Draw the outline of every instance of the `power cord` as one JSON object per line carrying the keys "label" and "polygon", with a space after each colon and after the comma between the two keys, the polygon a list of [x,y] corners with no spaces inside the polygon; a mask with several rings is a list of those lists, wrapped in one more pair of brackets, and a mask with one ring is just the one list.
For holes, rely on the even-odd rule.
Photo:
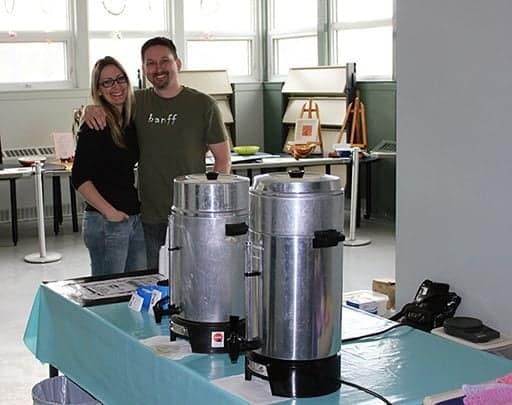
{"label": "power cord", "polygon": [[409,325],[398,323],[386,329],[372,333],[365,335],[343,339],[342,338],[342,343],[346,343],[358,340],[375,336],[386,333],[390,331],[399,327],[405,326],[409,326]]}
{"label": "power cord", "polygon": [[343,384],[344,384],[362,391],[380,400],[384,403],[388,405],[393,405],[392,403],[383,396],[369,389],[354,383],[342,379],[338,380]]}
{"label": "power cord", "polygon": [[[380,394],[365,387],[358,385],[358,384],[341,379],[334,380],[343,384],[359,390],[368,394],[380,400],[387,405],[392,405],[394,404]],[[345,343],[366,338],[376,336],[385,333],[402,326],[409,326],[402,324],[396,324],[386,329],[365,335],[344,339],[342,339],[342,343]],[[327,376],[328,379],[333,378],[328,376]],[[319,378],[316,375],[315,378]]]}
{"label": "power cord", "polygon": [[[384,403],[388,405],[392,405],[392,403],[383,396],[369,389],[354,383],[342,379],[338,380],[343,384],[344,384],[362,391],[380,400]],[[342,343],[345,343],[358,340],[375,336],[386,333],[390,331],[403,326],[408,326],[400,323],[392,326],[383,330],[368,334],[350,338],[342,339]]]}

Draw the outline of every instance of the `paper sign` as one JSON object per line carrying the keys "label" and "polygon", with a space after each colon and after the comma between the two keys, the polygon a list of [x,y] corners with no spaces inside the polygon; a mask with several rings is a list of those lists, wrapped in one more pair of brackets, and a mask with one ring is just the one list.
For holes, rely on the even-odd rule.
{"label": "paper sign", "polygon": [[152,290],[151,294],[151,298],[149,306],[149,313],[154,316],[154,307],[157,302],[162,298],[162,292],[158,290]]}
{"label": "paper sign", "polygon": [[132,295],[128,305],[130,309],[134,310],[135,311],[140,312],[142,309],[144,299],[141,297],[135,292]]}
{"label": "paper sign", "polygon": [[69,160],[73,158],[75,154],[75,142],[74,137],[72,133],[52,133],[51,136],[53,142],[55,153],[55,158],[62,160]]}

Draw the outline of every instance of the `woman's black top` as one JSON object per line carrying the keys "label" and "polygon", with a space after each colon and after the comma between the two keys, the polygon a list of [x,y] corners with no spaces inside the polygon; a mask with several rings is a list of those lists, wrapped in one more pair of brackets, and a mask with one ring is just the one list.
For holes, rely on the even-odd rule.
{"label": "woman's black top", "polygon": [[[139,153],[134,123],[130,124],[124,131],[124,137],[126,148],[119,148],[112,139],[109,127],[98,131],[90,128],[84,123],[81,127],[78,134],[78,140],[72,172],[72,179],[73,185],[77,190],[85,181],[91,181],[99,192],[113,207],[130,215],[139,214],[140,206],[137,191],[134,185],[134,166],[138,159]],[[86,204],[86,210],[97,211],[93,206]]]}

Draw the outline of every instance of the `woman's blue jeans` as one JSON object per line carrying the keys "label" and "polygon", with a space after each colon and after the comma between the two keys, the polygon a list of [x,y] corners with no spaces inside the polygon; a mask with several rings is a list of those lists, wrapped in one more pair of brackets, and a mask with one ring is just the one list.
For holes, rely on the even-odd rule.
{"label": "woman's blue jeans", "polygon": [[143,270],[147,269],[146,253],[143,228],[139,215],[132,215],[126,220],[119,222],[111,222],[105,219],[99,212],[93,211],[85,211],[83,218],[83,236],[85,244],[89,251],[91,262],[91,272],[93,276],[120,273],[130,271]]}

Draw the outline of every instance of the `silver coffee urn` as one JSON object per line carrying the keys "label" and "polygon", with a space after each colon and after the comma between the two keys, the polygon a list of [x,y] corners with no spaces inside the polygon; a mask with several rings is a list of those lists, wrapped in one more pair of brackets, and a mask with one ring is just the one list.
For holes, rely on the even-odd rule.
{"label": "silver coffee urn", "polygon": [[238,320],[244,318],[244,257],[248,227],[248,204],[249,178],[233,175],[227,175],[211,172],[204,174],[195,174],[178,177],[174,181],[174,197],[169,220],[169,277],[171,302],[178,313],[172,316],[170,322],[171,341],[178,336],[189,339],[193,352],[202,353],[226,352],[226,340],[229,334],[234,332],[233,327],[244,330],[244,322],[230,323],[231,316]]}
{"label": "silver coffee urn", "polygon": [[340,379],[342,276],[344,194],[340,179],[330,175],[306,174],[299,169],[285,173],[273,173],[256,176],[249,194],[249,232],[246,257],[246,334],[245,347],[259,347],[246,352],[245,376],[248,381],[254,376],[268,380],[273,395],[292,397],[310,397],[324,395],[338,390],[341,384]]}

